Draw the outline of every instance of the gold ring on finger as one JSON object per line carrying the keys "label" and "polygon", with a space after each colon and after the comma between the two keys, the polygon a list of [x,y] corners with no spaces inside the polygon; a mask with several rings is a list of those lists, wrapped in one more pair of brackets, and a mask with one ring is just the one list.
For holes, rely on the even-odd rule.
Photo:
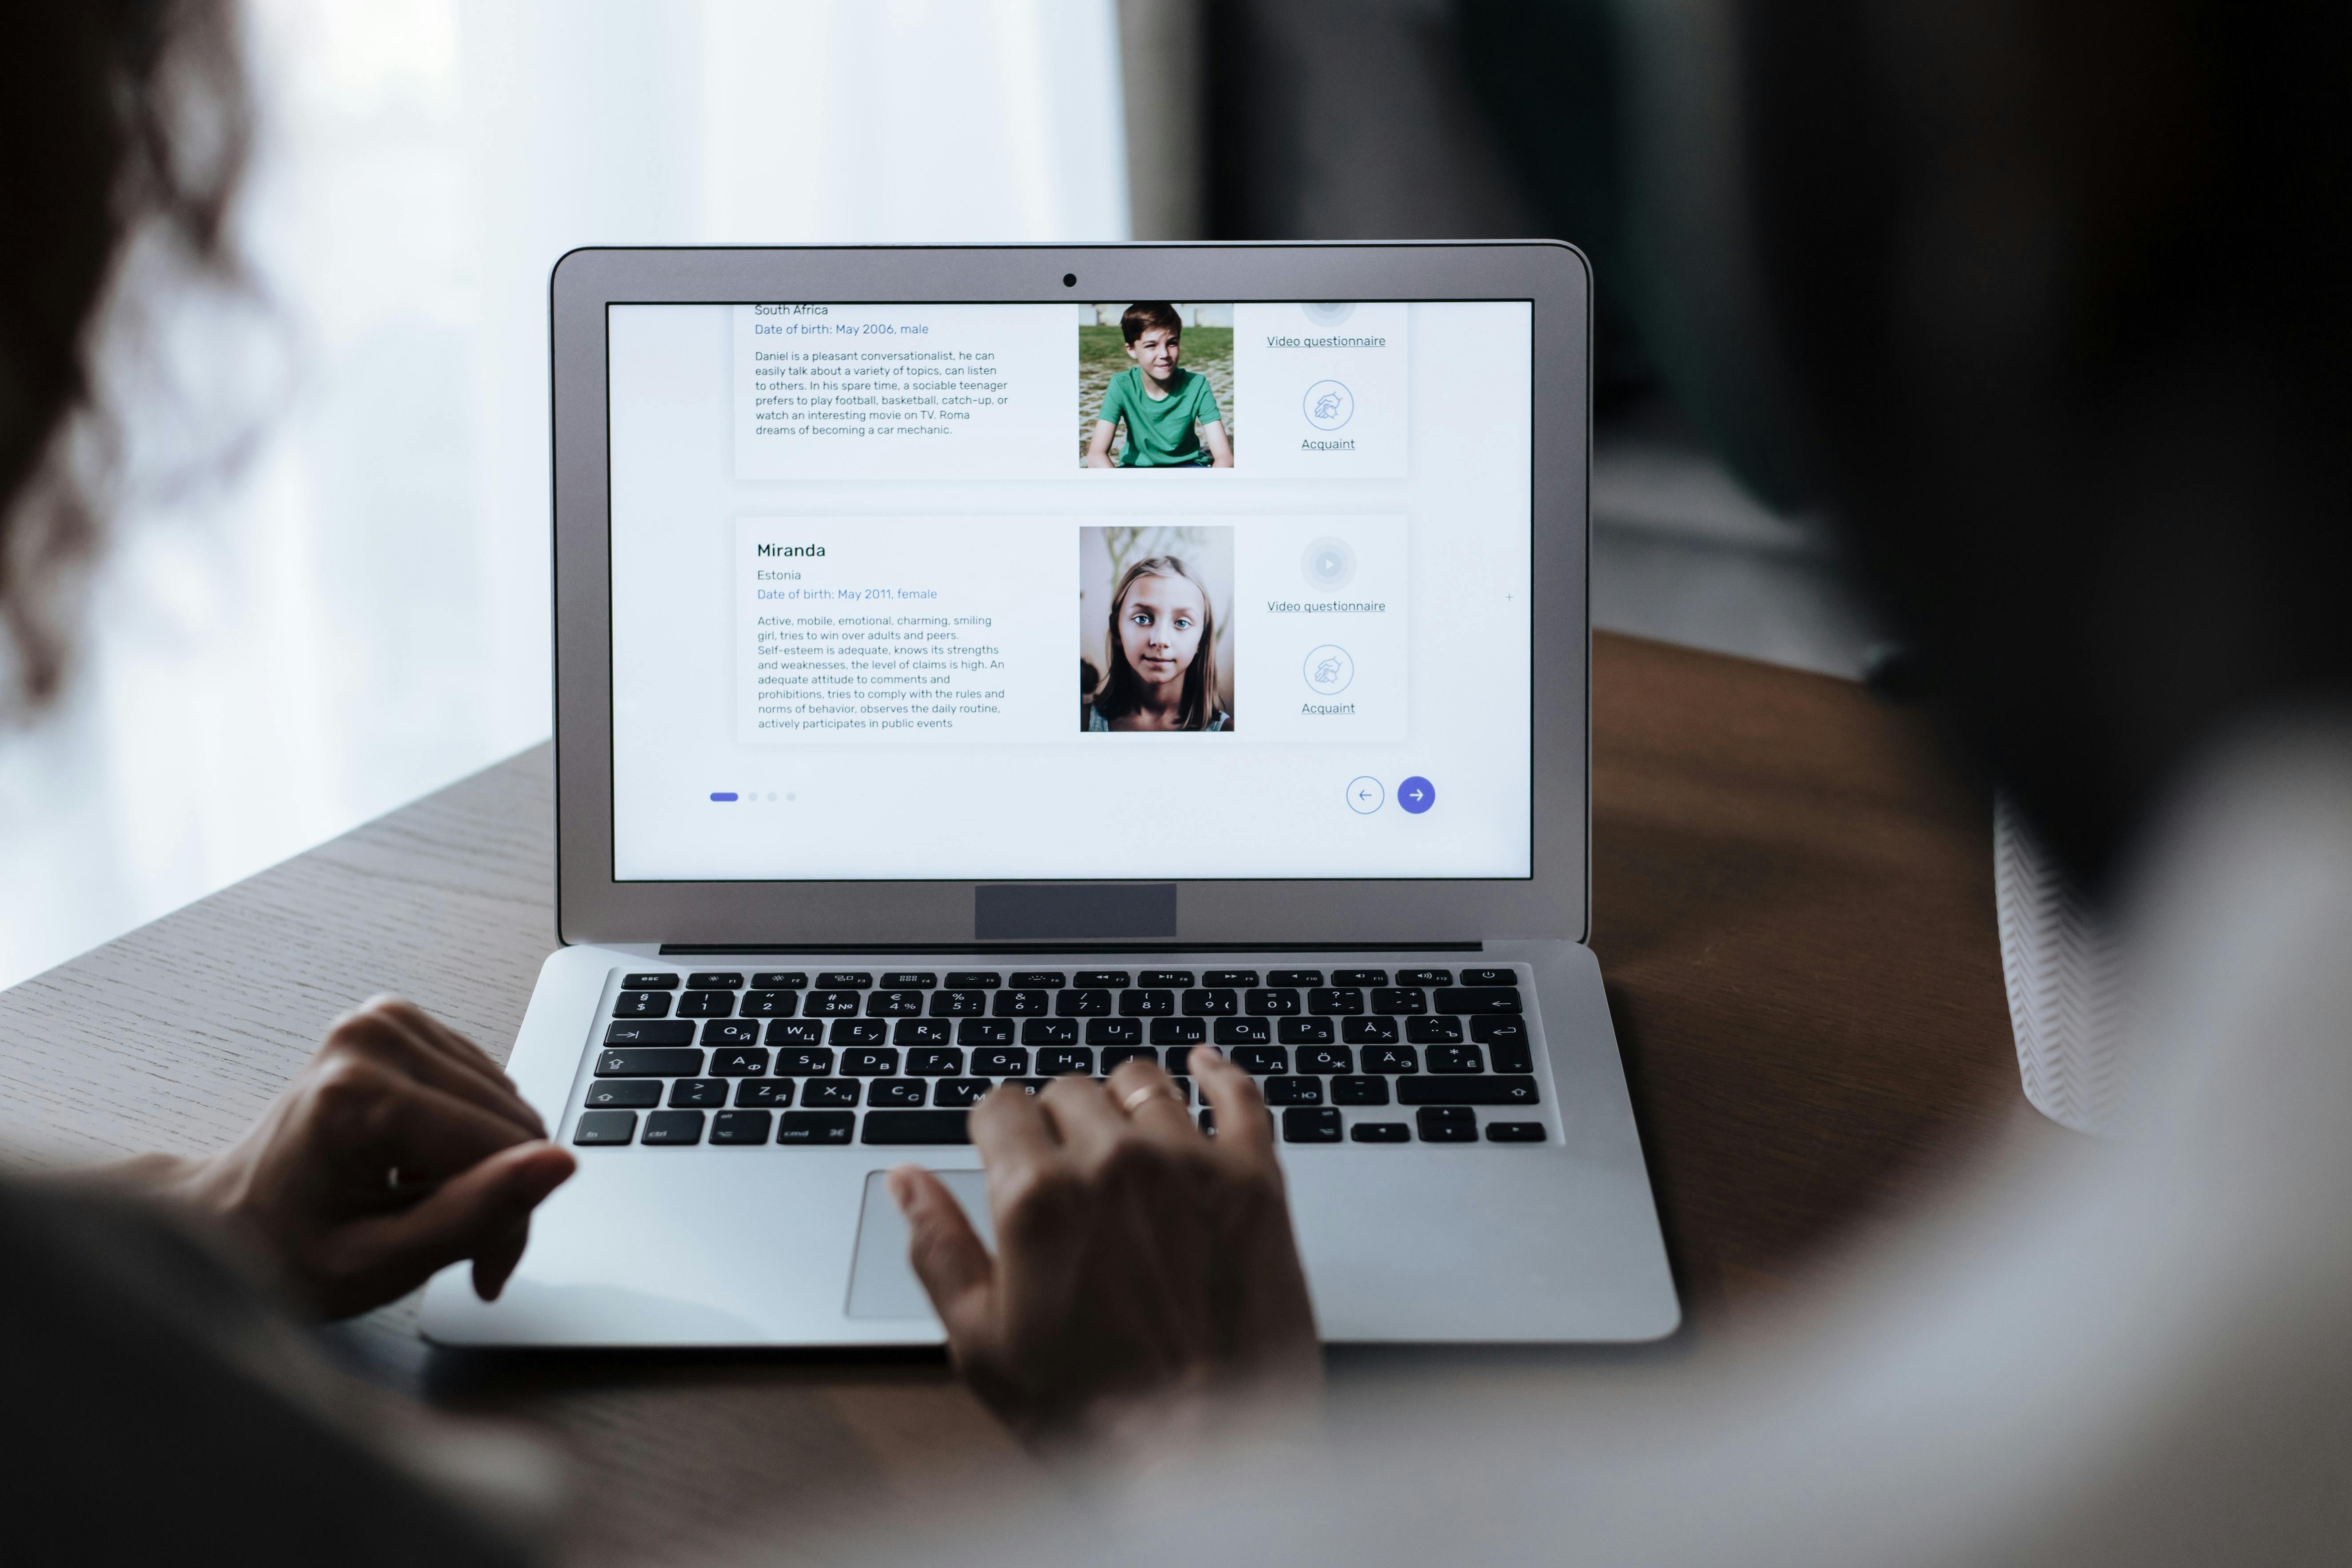
{"label": "gold ring on finger", "polygon": [[1163,1098],[1182,1105],[1181,1099],[1171,1087],[1164,1084],[1150,1084],[1132,1090],[1122,1101],[1122,1110],[1131,1117],[1141,1105],[1153,1099]]}

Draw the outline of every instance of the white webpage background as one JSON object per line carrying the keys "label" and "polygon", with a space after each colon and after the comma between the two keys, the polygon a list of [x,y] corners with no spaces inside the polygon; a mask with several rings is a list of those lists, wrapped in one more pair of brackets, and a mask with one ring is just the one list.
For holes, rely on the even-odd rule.
{"label": "white webpage background", "polygon": [[[622,880],[1522,877],[1531,871],[1530,307],[1508,301],[1410,305],[1409,462],[1404,479],[1250,479],[1247,426],[1238,427],[1235,470],[1186,474],[1081,471],[1074,444],[1036,477],[740,481],[736,479],[732,306],[614,306],[609,312],[615,877]],[[1006,608],[1073,627],[1077,528],[1101,522],[1406,518],[1410,716],[1403,740],[1244,742],[1253,714],[1310,695],[1266,677],[1237,681],[1234,735],[1081,734],[1074,669],[1057,700],[1068,730],[1028,741],[795,746],[738,742],[738,523],[748,518],[965,518],[974,530],[1067,528],[1071,564]],[[1076,313],[1042,305],[1071,343],[1068,375],[1055,382],[1050,418],[1068,430],[1076,399]],[[1394,786],[1412,775],[1431,781],[1436,805],[1418,816],[1397,807]],[[1237,601],[1297,596],[1305,585],[1295,572],[1287,582],[1236,581]],[[1350,781],[1378,779],[1389,799],[1369,815],[1349,807]]]}

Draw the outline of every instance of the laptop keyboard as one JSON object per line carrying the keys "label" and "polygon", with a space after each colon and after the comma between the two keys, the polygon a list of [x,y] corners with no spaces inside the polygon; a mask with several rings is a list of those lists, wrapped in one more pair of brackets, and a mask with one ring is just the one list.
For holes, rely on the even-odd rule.
{"label": "laptop keyboard", "polygon": [[[1255,1077],[1286,1143],[1542,1143],[1549,1140],[1517,971],[1511,968],[1011,969],[929,971],[655,971],[625,974],[572,1131],[576,1146],[967,1144],[966,1110],[1001,1081],[1036,1092],[1059,1075],[1105,1076],[1128,1058],[1154,1059],[1167,1069],[1190,1105],[1198,1101],[1184,1066],[1192,1046],[1212,1044]],[[1200,1124],[1213,1135],[1214,1112],[1200,1108]]]}

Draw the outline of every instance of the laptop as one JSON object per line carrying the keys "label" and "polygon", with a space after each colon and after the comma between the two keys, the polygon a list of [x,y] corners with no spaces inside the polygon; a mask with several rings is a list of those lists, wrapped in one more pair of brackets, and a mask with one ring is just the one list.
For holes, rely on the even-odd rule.
{"label": "laptop", "polygon": [[430,1283],[422,1326],[446,1345],[919,1345],[943,1334],[906,1261],[907,1234],[880,1178],[902,1161],[935,1168],[987,1235],[984,1178],[964,1123],[981,1095],[1150,1056],[1191,1089],[1186,1053],[1213,1046],[1265,1088],[1320,1331],[1337,1342],[1631,1342],[1670,1333],[1679,1312],[1590,930],[1587,527],[1591,280],[1573,247],[1518,243],[579,249],[551,274],[558,926],[508,1068],[580,1168],[535,1216],[528,1254],[497,1303],[478,1301],[460,1267]]}

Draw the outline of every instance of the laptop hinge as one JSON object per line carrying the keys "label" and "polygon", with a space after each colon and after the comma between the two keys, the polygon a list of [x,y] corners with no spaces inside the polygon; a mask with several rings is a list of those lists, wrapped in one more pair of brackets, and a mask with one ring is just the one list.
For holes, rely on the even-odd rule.
{"label": "laptop hinge", "polygon": [[657,951],[665,956],[778,953],[911,953],[958,954],[1146,953],[1152,952],[1227,953],[1339,952],[1361,952],[1454,953],[1484,951],[1479,941],[1439,942],[1283,943],[1181,942],[1173,941],[1075,942],[1018,942],[827,943],[802,942],[735,943],[662,943]]}

